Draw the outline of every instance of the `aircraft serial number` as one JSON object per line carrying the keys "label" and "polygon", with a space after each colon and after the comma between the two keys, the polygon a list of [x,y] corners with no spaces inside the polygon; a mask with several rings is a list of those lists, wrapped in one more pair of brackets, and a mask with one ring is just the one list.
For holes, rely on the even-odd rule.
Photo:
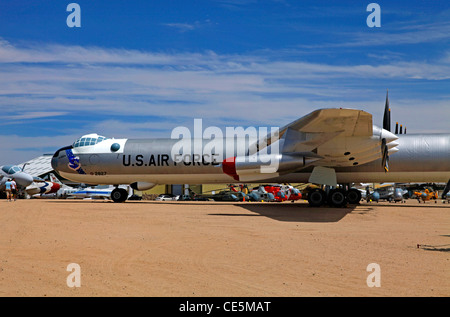
{"label": "aircraft serial number", "polygon": [[101,176],[103,176],[107,174],[107,172],[94,172],[94,175]]}

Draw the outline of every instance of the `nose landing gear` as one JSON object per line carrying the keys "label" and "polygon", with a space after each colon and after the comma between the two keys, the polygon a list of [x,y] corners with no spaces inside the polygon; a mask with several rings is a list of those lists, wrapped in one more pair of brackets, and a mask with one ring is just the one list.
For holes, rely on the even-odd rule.
{"label": "nose landing gear", "polygon": [[116,203],[121,203],[126,201],[128,197],[128,193],[126,189],[116,187],[111,193],[111,199]]}

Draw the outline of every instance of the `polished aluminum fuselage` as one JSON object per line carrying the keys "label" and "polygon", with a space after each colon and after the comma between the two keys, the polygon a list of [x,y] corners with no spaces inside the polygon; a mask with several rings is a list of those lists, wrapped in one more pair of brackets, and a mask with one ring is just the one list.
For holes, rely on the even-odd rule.
{"label": "polished aluminum fuselage", "polygon": [[[119,153],[88,151],[73,154],[78,157],[85,174],[82,174],[68,167],[68,159],[64,151],[58,151],[54,156],[52,162],[53,168],[64,177],[70,180],[82,183],[97,184],[130,184],[136,182],[144,182],[156,184],[197,184],[220,183],[236,183],[235,179],[223,172],[221,165],[222,160],[239,154],[220,146],[204,151],[207,140],[201,140],[202,150],[196,152],[193,145],[189,154],[180,154],[186,158],[181,162],[175,162],[172,157],[171,152],[175,143],[179,141],[175,139],[122,139],[123,150]],[[398,135],[398,151],[389,156],[389,171],[385,172],[381,162],[381,158],[365,164],[349,167],[335,167],[337,183],[368,182],[447,182],[450,178],[450,134],[410,134],[406,135]],[[275,177],[262,178],[258,182],[293,183],[307,183],[313,167],[310,166],[295,172]],[[315,165],[321,165],[319,160]]]}

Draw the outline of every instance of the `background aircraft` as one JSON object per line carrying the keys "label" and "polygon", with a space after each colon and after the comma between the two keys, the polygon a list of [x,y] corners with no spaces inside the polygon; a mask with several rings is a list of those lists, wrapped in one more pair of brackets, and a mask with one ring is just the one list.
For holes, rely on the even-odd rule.
{"label": "background aircraft", "polygon": [[259,187],[255,187],[248,195],[248,200],[253,201],[263,201],[268,202],[275,201],[275,196],[272,192],[268,192],[265,187],[266,186],[260,185]]}
{"label": "background aircraft", "polygon": [[[260,187],[262,186],[266,193],[270,193],[273,194],[274,198],[268,197],[266,194],[265,200],[273,200],[278,202],[287,201],[285,200],[295,201],[301,199],[302,197],[301,191],[291,185],[279,184],[269,184],[261,185],[258,187],[253,188],[253,190],[249,190],[246,184],[240,184],[239,186],[235,186],[232,184],[229,185],[231,191],[243,194],[243,199],[248,199],[249,194],[253,191],[257,191],[256,192],[254,197],[259,197],[261,192]],[[239,196],[236,200],[242,200],[242,197]],[[265,198],[261,198],[261,200]]]}
{"label": "background aircraft", "polygon": [[408,190],[397,187],[393,184],[384,184],[377,186],[371,191],[369,187],[367,187],[365,197],[367,201],[374,201],[378,202],[380,200],[385,200],[391,202],[391,201],[396,202],[404,202],[404,195],[408,194]]}
{"label": "background aircraft", "polygon": [[[71,145],[58,150],[52,158],[52,166],[62,177],[78,182],[93,184],[129,184],[133,189],[146,190],[158,184],[171,184],[188,183],[192,184],[261,182],[268,183],[310,183],[331,186],[331,190],[315,189],[308,194],[308,201],[311,206],[320,206],[326,203],[338,207],[351,203],[358,203],[361,197],[357,189],[336,186],[359,182],[447,182],[450,178],[450,134],[395,134],[390,131],[390,113],[388,95],[386,101],[383,128],[373,125],[372,115],[364,111],[353,109],[319,109],[285,126],[274,133],[260,137],[257,142],[249,144],[248,139],[225,138],[205,139],[111,139],[93,134],[83,136]],[[112,191],[112,199],[116,202],[124,202],[129,195],[125,189],[117,188]],[[245,153],[237,153],[236,146],[233,153],[228,152],[227,143],[244,141]]]}
{"label": "background aircraft", "polygon": [[274,196],[274,200],[278,202],[287,201],[295,201],[301,199],[302,197],[300,190],[290,185],[279,184],[275,184],[273,185],[263,185],[265,189],[268,193],[272,193]]}
{"label": "background aircraft", "polygon": [[424,202],[432,200],[436,200],[440,197],[438,197],[438,192],[434,191],[432,188],[425,188],[425,190],[421,191],[416,191],[414,192],[414,196],[416,197],[419,202],[422,201]]}
{"label": "background aircraft", "polygon": [[26,187],[25,190],[26,193],[31,196],[39,194],[40,195],[51,194],[55,193],[56,194],[61,187],[59,183],[47,181],[41,178],[37,177],[33,177],[33,183]]}
{"label": "background aircraft", "polygon": [[[79,188],[76,190],[67,194],[67,198],[93,199],[112,199],[111,195],[112,195],[113,190],[117,187],[109,185],[101,185],[97,186],[91,186],[83,188]],[[128,194],[127,199],[132,195],[129,190],[129,186],[119,186],[119,188],[126,190]]]}
{"label": "background aircraft", "polygon": [[33,181],[33,177],[27,173],[23,172],[23,170],[19,167],[15,165],[3,165],[5,166],[0,166],[0,190],[5,190],[5,184],[8,179],[14,179],[19,189],[22,189],[30,185]]}

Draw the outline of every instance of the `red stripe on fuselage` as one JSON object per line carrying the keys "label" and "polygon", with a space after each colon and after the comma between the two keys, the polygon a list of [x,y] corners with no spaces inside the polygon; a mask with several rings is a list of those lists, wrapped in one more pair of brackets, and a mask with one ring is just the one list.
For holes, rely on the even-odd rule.
{"label": "red stripe on fuselage", "polygon": [[236,180],[239,181],[239,176],[237,175],[235,163],[235,157],[231,157],[226,159],[222,161],[222,168],[224,173],[231,176],[232,177]]}

